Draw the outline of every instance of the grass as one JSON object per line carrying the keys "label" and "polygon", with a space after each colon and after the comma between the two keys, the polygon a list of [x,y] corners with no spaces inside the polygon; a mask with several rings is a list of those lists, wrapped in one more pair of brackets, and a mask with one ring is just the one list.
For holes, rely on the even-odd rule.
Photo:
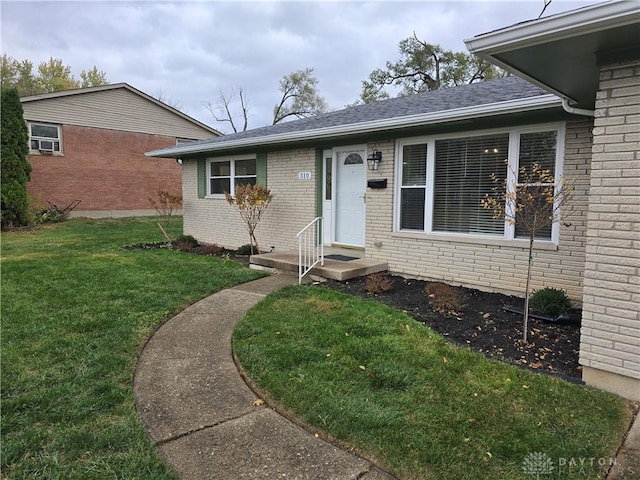
{"label": "grass", "polygon": [[467,349],[457,347],[402,313],[378,303],[315,287],[290,287],[268,297],[250,310],[234,331],[233,346],[240,363],[270,402],[295,415],[314,430],[350,445],[403,479],[532,479],[535,472],[522,470],[525,457],[536,452],[545,453],[554,463],[553,478],[604,478],[605,469],[597,464],[569,466],[570,459],[602,459],[607,462],[615,454],[631,415],[627,402],[616,396],[488,359]]}
{"label": "grass", "polygon": [[[259,274],[236,263],[164,249],[148,250],[121,248],[127,244],[163,240],[154,218],[108,220],[74,220],[28,232],[2,233],[1,313],[2,317],[2,435],[1,458],[2,478],[80,478],[84,479],[123,478],[163,479],[176,477],[152,445],[135,410],[132,383],[136,359],[146,338],[172,314],[212,292],[256,278]],[[181,219],[174,218],[169,230],[174,237],[182,230]]]}

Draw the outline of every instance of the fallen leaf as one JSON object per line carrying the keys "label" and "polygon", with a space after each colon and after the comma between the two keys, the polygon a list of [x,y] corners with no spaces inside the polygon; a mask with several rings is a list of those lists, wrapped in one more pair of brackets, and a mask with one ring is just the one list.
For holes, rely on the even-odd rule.
{"label": "fallen leaf", "polygon": [[359,365],[359,369],[364,370],[366,370],[366,367],[363,365]]}
{"label": "fallen leaf", "polygon": [[264,400],[260,399],[256,399],[253,403],[254,406],[261,406],[265,403]]}
{"label": "fallen leaf", "polygon": [[448,364],[448,360],[447,357],[443,357],[443,362],[444,364]]}
{"label": "fallen leaf", "polygon": [[522,387],[523,389],[527,390],[531,387],[529,385],[523,384]]}

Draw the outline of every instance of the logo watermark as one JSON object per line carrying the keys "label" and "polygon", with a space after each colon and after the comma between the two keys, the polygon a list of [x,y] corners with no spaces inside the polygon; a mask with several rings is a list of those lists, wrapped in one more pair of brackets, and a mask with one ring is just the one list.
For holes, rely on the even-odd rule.
{"label": "logo watermark", "polygon": [[[522,464],[522,469],[525,474],[535,476],[536,480],[539,480],[545,476],[561,476],[569,472],[574,475],[582,475],[587,476],[592,474],[595,469],[605,469],[613,471],[624,467],[618,465],[615,457],[563,457],[553,458],[544,452],[530,452],[524,458]],[[630,473],[635,473],[633,468],[627,467],[623,471]]]}
{"label": "logo watermark", "polygon": [[539,480],[540,475],[547,475],[553,473],[555,467],[552,459],[545,452],[531,452],[524,457],[522,468],[525,474],[535,475],[537,480]]}

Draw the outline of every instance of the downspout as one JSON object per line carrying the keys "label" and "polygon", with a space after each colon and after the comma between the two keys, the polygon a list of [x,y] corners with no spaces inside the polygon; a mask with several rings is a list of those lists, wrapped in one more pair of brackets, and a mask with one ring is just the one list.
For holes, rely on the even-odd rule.
{"label": "downspout", "polygon": [[562,107],[567,113],[573,114],[594,117],[596,112],[593,110],[582,109],[570,106],[568,98],[562,98]]}

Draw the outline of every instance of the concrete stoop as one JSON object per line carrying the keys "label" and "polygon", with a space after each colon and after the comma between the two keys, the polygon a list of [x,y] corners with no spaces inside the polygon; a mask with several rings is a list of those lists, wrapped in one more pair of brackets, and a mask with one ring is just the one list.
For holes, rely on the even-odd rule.
{"label": "concrete stoop", "polygon": [[[387,262],[364,258],[357,258],[347,261],[325,258],[323,266],[315,266],[308,274],[335,280],[342,281],[379,272],[385,271],[389,268]],[[260,267],[282,272],[294,273],[297,274],[298,270],[298,252],[280,252],[255,255],[250,256],[250,263],[253,268]]]}

